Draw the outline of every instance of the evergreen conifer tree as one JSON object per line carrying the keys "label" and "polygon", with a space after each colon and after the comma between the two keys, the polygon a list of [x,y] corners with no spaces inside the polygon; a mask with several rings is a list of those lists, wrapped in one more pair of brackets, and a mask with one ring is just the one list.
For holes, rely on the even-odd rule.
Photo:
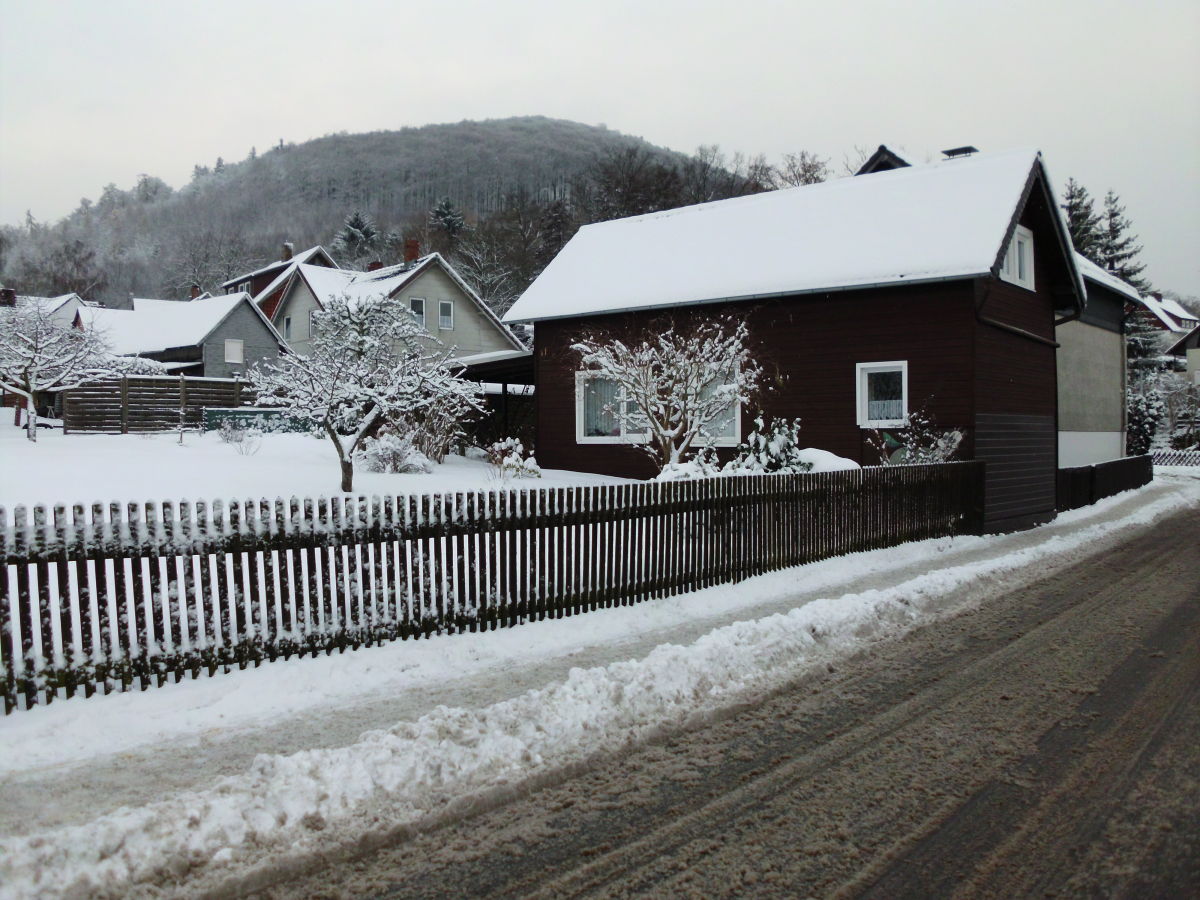
{"label": "evergreen conifer tree", "polygon": [[1099,265],[1103,265],[1098,257],[1097,248],[1101,223],[1101,216],[1095,212],[1093,201],[1087,189],[1073,179],[1068,179],[1065,189],[1061,206],[1065,213],[1071,239],[1075,250]]}
{"label": "evergreen conifer tree", "polygon": [[330,247],[345,265],[352,267],[364,265],[370,262],[372,257],[380,251],[384,236],[371,219],[358,210],[346,217],[342,228],[335,235]]}
{"label": "evergreen conifer tree", "polygon": [[429,222],[431,226],[444,232],[451,241],[458,236],[465,227],[465,221],[461,212],[455,208],[449,197],[445,197],[430,211]]}
{"label": "evergreen conifer tree", "polygon": [[1150,292],[1151,286],[1147,279],[1140,277],[1146,266],[1136,260],[1142,248],[1137,242],[1137,236],[1130,233],[1131,222],[1125,215],[1125,209],[1115,192],[1109,190],[1104,199],[1104,211],[1099,217],[1098,239],[1096,243],[1097,263],[1108,271],[1136,288],[1142,293]]}

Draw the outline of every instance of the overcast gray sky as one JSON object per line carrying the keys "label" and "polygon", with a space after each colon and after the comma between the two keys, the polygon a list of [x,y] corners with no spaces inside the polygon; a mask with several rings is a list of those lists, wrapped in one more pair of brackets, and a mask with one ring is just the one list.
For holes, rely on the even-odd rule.
{"label": "overcast gray sky", "polygon": [[332,133],[393,129],[407,125],[536,114],[602,124],[684,152],[706,142],[775,159],[784,152],[807,148],[840,162],[845,151],[886,143],[920,161],[967,142],[987,151],[1034,145],[1043,151],[1057,189],[1072,175],[1099,198],[1111,187],[1119,193],[1140,235],[1150,278],[1158,287],[1200,295],[1200,4],[1196,0],[988,2],[675,2],[594,2],[256,2],[252,0],[92,0],[88,2],[0,0],[0,222],[18,223],[28,208],[40,220],[56,220],[111,181],[127,189],[143,171],[181,187],[195,163],[243,159],[250,149]]}

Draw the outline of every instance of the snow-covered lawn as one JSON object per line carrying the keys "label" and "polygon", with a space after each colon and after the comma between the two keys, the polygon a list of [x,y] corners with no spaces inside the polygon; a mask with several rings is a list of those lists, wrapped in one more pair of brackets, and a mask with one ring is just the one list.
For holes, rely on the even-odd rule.
{"label": "snow-covered lawn", "polygon": [[[223,443],[216,432],[186,433],[181,446],[176,435],[65,435],[59,430],[43,428],[35,445],[7,419],[0,427],[0,505],[11,507],[18,504],[200,499],[315,497],[338,494],[340,474],[336,454],[329,440],[298,434],[265,434],[256,454],[240,455],[234,445]],[[495,468],[482,461],[451,456],[431,474],[375,474],[355,469],[355,494],[432,493],[517,486],[563,486],[617,482],[622,479],[558,470],[545,470],[541,479],[500,482]]]}
{"label": "snow-covered lawn", "polygon": [[[376,698],[412,695],[414,714],[333,746],[313,735],[305,750],[260,755],[238,773],[117,808],[112,797],[95,797],[64,827],[0,839],[0,883],[10,896],[122,893],[133,883],[168,887],[187,875],[189,890],[212,890],[224,879],[409,823],[420,825],[459,803],[509,789],[745,699],[879,640],[986,600],[998,584],[1030,578],[1040,570],[1086,557],[1125,529],[1154,522],[1171,511],[1200,505],[1200,480],[1177,476],[1068,514],[1037,530],[1005,536],[940,539],[836,559],[674,598],[506,631],[402,643],[326,659],[299,660],[148,692],[69,701],[8,717],[0,725],[0,776],[9,790],[23,777],[69,776],[71,764],[86,763],[83,798],[97,766],[153,758],[155,741],[228,733],[232,742],[254,724],[271,731],[287,720],[315,723],[321,713]],[[520,672],[562,659],[564,675],[525,691]],[[461,699],[451,705],[421,706],[420,697],[448,683],[457,684]],[[187,748],[176,742],[162,754],[173,771],[188,763]],[[630,655],[639,639],[666,640],[674,641]],[[599,661],[588,668],[569,668],[574,653]],[[150,764],[133,779],[139,786],[154,775]],[[493,700],[475,704],[481,685]],[[142,745],[149,753],[124,757]]]}

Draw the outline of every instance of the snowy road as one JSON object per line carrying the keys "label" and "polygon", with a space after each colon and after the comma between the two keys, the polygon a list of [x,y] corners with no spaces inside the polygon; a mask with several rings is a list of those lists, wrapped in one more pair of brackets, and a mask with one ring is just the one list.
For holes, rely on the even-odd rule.
{"label": "snowy road", "polygon": [[376,848],[358,861],[333,866],[264,892],[268,897],[377,896],[872,896],[1188,896],[1200,885],[1200,621],[1200,511],[1191,508],[1094,555],[1015,589],[1001,587],[990,602],[788,686],[764,700],[691,732],[679,733],[574,777],[438,830]]}
{"label": "snowy road", "polygon": [[[895,658],[895,672],[905,671],[905,653],[893,642],[916,626],[949,619],[948,630],[990,614],[997,598],[1078,564],[1102,559],[1130,537],[1173,533],[1179,512],[1200,509],[1200,478],[1179,471],[1142,489],[1060,517],[1049,526],[1012,535],[932,540],[834,559],[691,594],[482,634],[403,642],[353,653],[285,662],[137,693],[62,702],[0,719],[0,895],[26,897],[236,895],[443,825],[544,786],[551,788],[607,759],[753,704],[798,681],[813,690],[812,722],[855,701],[845,686],[844,665],[849,656]],[[694,776],[712,784],[739,777],[696,765]],[[517,845],[544,848],[535,829],[512,836]],[[1195,557],[1194,522],[1188,547],[1174,556]],[[376,873],[371,889],[384,888],[393,876]],[[751,751],[742,747],[720,753],[734,760]]]}

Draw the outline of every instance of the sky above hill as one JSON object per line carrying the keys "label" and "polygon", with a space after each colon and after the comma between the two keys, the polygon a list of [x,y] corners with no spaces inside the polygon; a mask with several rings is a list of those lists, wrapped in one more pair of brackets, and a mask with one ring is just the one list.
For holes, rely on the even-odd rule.
{"label": "sky above hill", "polygon": [[917,162],[938,158],[942,149],[970,143],[986,151],[1035,146],[1043,151],[1058,191],[1073,176],[1099,198],[1111,187],[1119,193],[1142,241],[1150,279],[1159,287],[1200,296],[1200,65],[1200,5],[1194,1],[1026,0],[883,3],[649,0],[584,3],[460,0],[451,4],[357,0],[275,3],[260,0],[118,0],[42,3],[0,0],[0,223],[17,224],[29,209],[39,220],[56,220],[111,182],[130,188],[140,173],[155,174],[177,188],[188,181],[193,166],[328,134],[517,115],[543,115],[610,127],[683,152],[705,142],[770,158],[805,148],[830,158],[839,170],[844,156],[885,143]]}

